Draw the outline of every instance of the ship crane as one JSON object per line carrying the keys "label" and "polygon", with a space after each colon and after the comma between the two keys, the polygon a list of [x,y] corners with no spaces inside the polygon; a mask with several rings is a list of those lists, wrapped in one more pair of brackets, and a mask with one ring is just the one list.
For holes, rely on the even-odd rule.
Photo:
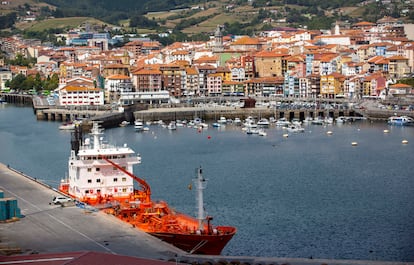
{"label": "ship crane", "polygon": [[139,183],[143,190],[143,192],[145,195],[144,202],[151,202],[151,190],[149,184],[144,180],[136,176],[125,169],[111,160],[104,156],[100,156],[101,158],[109,163],[126,174]]}

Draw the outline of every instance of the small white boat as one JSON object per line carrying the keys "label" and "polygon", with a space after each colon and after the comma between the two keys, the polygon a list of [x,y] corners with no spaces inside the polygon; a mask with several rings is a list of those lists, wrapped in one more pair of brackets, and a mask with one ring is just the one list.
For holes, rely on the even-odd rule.
{"label": "small white boat", "polygon": [[270,123],[268,119],[266,118],[261,118],[257,123],[258,126],[263,127],[269,127]]}
{"label": "small white boat", "polygon": [[294,126],[295,125],[301,126],[302,124],[303,123],[299,120],[301,119],[295,118],[293,118],[291,122]]}
{"label": "small white boat", "polygon": [[392,116],[390,118],[389,116],[387,123],[390,125],[409,126],[413,126],[414,124],[414,120],[412,117],[406,116]]}
{"label": "small white boat", "polygon": [[313,120],[313,118],[308,116],[309,117],[306,117],[303,121],[303,123],[308,124],[312,122]]}
{"label": "small white boat", "polygon": [[254,128],[248,127],[246,129],[246,133],[250,135],[251,134],[259,134],[259,132],[260,130]]}
{"label": "small white boat", "polygon": [[293,125],[290,125],[286,128],[288,132],[292,132],[296,133],[300,132],[304,132],[304,128],[298,125],[291,124]]}
{"label": "small white boat", "polygon": [[265,130],[261,129],[262,130],[259,130],[258,134],[261,136],[267,136],[267,132]]}
{"label": "small white boat", "polygon": [[325,117],[324,120],[324,124],[333,124],[333,118],[331,117]]}
{"label": "small white boat", "polygon": [[76,125],[74,124],[76,123],[70,122],[66,123],[64,123],[59,126],[59,129],[62,130],[74,130]]}
{"label": "small white boat", "polygon": [[138,119],[134,121],[134,127],[135,131],[139,132],[144,130],[144,124],[142,120],[140,119]]}
{"label": "small white boat", "polygon": [[177,129],[177,125],[176,125],[175,121],[172,121],[168,124],[167,129],[172,130],[176,130]]}
{"label": "small white boat", "polygon": [[218,122],[214,122],[213,124],[212,122],[212,127],[216,128],[221,127],[222,124]]}
{"label": "small white boat", "polygon": [[239,124],[240,126],[242,122],[240,118],[236,117],[234,120],[234,124],[239,126]]}
{"label": "small white boat", "polygon": [[318,117],[314,119],[311,121],[311,124],[316,125],[323,125],[324,123],[324,119],[320,118],[322,117]]}
{"label": "small white boat", "polygon": [[218,121],[217,119],[217,123],[224,124],[228,123],[227,122],[227,119],[223,116],[222,115]]}
{"label": "small white boat", "polygon": [[82,121],[76,120],[74,121],[72,121],[66,122],[60,125],[59,128],[61,130],[74,130],[76,126],[81,125]]}
{"label": "small white boat", "polygon": [[291,124],[286,118],[281,118],[277,120],[275,124],[277,126],[287,126]]}
{"label": "small white boat", "polygon": [[119,124],[120,127],[124,127],[130,124],[128,121],[125,120],[123,121]]}
{"label": "small white boat", "polygon": [[347,118],[343,116],[340,116],[336,118],[335,121],[337,123],[343,123],[348,122],[348,119]]}

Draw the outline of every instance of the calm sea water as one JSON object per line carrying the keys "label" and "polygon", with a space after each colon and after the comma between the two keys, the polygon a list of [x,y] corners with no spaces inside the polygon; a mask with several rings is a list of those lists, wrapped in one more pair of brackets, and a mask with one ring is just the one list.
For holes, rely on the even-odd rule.
{"label": "calm sea water", "polygon": [[[172,132],[157,126],[152,126],[150,132],[136,133],[132,127],[106,129],[106,140],[119,145],[126,143],[142,156],[142,164],[135,168],[135,173],[150,183],[154,199],[164,200],[179,211],[195,215],[195,193],[187,188],[195,174],[195,168],[202,165],[205,176],[209,181],[205,194],[206,209],[216,225],[231,225],[237,227],[238,232],[223,251],[224,255],[350,259],[398,261],[414,261],[414,127],[391,127],[382,122],[373,123],[363,121],[339,126],[307,126],[304,134],[290,134],[288,138],[283,137],[285,131],[271,126],[266,137],[244,134],[238,127],[212,128],[200,133],[191,128],[180,128]],[[56,187],[67,171],[67,161],[70,150],[70,133],[58,130],[59,122],[37,121],[31,108],[8,105],[0,105],[0,161]],[[352,146],[351,142],[357,142],[359,146]],[[404,139],[408,140],[408,144],[401,144]],[[383,133],[386,128],[390,133]]]}

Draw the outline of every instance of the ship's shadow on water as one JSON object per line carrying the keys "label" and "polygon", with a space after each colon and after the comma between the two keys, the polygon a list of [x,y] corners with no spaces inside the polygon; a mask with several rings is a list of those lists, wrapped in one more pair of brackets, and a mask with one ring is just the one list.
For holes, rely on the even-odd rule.
{"label": "ship's shadow on water", "polygon": [[[414,192],[414,165],[412,161],[414,150],[414,127],[389,127],[383,122],[373,123],[362,121],[340,126],[305,126],[305,133],[291,133],[285,138],[286,131],[273,127],[267,129],[267,136],[249,135],[232,125],[220,130],[211,128],[201,132],[188,128],[179,128],[174,133],[160,126],[151,126],[149,132],[138,133],[130,126],[105,130],[107,141],[119,145],[126,143],[142,156],[142,164],[135,168],[135,173],[146,180],[151,186],[153,199],[166,200],[173,208],[195,216],[195,193],[187,187],[195,176],[195,168],[202,166],[208,185],[204,195],[206,212],[214,217],[214,225],[229,225],[237,227],[238,232],[223,251],[223,255],[233,255],[376,260],[395,261],[414,261]],[[0,113],[0,142],[1,148],[0,161],[55,186],[66,173],[70,146],[70,135],[58,130],[59,122],[37,122],[30,108],[5,107]],[[404,139],[408,140],[408,144],[401,144]],[[386,128],[390,133],[383,133]]]}

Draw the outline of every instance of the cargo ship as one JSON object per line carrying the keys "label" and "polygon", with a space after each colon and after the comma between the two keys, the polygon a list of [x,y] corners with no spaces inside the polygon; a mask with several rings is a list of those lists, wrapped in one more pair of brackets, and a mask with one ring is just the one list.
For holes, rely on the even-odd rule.
{"label": "cargo ship", "polygon": [[[121,146],[114,146],[104,141],[103,131],[98,122],[94,122],[89,137],[84,137],[81,127],[77,126],[71,135],[71,150],[68,165],[68,176],[62,180],[59,186],[59,190],[78,201],[89,205],[111,214],[141,230],[175,246],[191,254],[197,254],[220,255],[222,250],[236,233],[236,228],[231,226],[212,226],[212,216],[207,216],[204,209],[203,191],[206,187],[207,180],[203,177],[201,167],[197,169],[197,176],[193,181],[196,192],[197,210],[197,216],[193,217],[176,211],[169,206],[165,201],[152,201],[151,196],[151,189],[149,183],[133,174],[133,166],[141,163],[141,157],[125,144]],[[134,189],[134,181],[138,184],[139,188]]]}

